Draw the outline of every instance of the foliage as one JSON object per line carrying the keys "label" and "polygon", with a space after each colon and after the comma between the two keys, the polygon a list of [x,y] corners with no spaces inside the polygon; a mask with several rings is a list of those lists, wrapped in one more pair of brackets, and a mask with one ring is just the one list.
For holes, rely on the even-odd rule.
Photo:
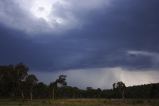
{"label": "foliage", "polygon": [[120,92],[124,90],[124,95],[126,99],[132,98],[137,99],[135,98],[146,99],[150,98],[153,99],[159,98],[159,83],[143,85],[133,86],[129,87],[125,87],[124,83],[118,82],[116,87],[115,84],[113,88],[117,90],[109,89],[105,89],[103,90],[99,88],[97,89],[91,88],[93,87],[88,87],[84,90],[85,89],[80,89],[76,87],[68,86],[66,82],[66,77],[65,75],[61,75],[53,82],[49,84],[51,85],[47,85],[42,82],[37,83],[39,82],[35,75],[30,75],[28,74],[28,70],[29,68],[25,65],[21,63],[16,65],[0,66],[0,98],[17,98],[28,99],[32,96],[34,98],[39,99],[46,98],[55,97],[58,99],[63,98],[67,99],[70,98],[74,99],[75,98],[106,98],[110,99],[115,98],[121,98],[121,93],[118,92],[118,89]]}

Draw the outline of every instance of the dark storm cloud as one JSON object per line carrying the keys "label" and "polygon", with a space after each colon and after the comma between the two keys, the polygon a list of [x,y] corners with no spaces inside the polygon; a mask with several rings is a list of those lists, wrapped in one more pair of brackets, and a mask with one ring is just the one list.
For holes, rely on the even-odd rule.
{"label": "dark storm cloud", "polygon": [[[73,30],[63,33],[60,35],[55,35],[54,33],[50,33],[44,36],[38,36],[31,38],[25,37],[23,36],[28,36],[23,32],[22,32],[6,28],[1,25],[0,30],[1,35],[0,36],[0,63],[5,64],[23,62],[29,65],[34,70],[43,70],[52,71],[63,70],[76,69],[89,68],[120,67],[132,69],[159,68],[157,66],[159,62],[158,56],[153,53],[158,54],[159,50],[158,46],[159,44],[158,40],[159,28],[159,17],[158,13],[159,9],[159,1],[155,0],[154,1],[146,0],[119,0],[121,1],[114,0],[112,7],[108,9],[107,7],[96,10],[90,11],[86,14],[79,13],[79,17],[85,21],[85,25],[80,29]],[[138,55],[139,50],[140,51],[148,52],[153,55],[145,55],[141,53]],[[138,51],[132,54],[129,51]],[[156,60],[153,61],[154,57],[157,57]],[[53,34],[55,36],[49,36]]]}

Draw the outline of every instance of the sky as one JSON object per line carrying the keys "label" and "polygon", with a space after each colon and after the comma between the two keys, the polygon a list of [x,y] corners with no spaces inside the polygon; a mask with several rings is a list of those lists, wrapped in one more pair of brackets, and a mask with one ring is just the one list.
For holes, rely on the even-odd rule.
{"label": "sky", "polygon": [[159,82],[159,56],[159,35],[159,6],[159,0],[83,0],[59,0],[1,0],[0,3],[0,65],[15,64],[22,62],[27,65],[28,65],[31,72],[37,75],[38,79],[48,84],[56,79],[61,74],[66,74],[67,76],[68,85],[75,86],[81,88],[85,88],[89,86],[96,88],[108,89],[112,88],[112,83],[119,81],[123,81],[128,86],[143,84],[154,83]]}

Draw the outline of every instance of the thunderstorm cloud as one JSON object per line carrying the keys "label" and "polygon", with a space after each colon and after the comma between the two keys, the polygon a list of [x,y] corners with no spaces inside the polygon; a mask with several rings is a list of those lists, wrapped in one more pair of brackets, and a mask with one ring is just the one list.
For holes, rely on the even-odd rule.
{"label": "thunderstorm cloud", "polygon": [[159,82],[158,76],[159,64],[159,22],[159,1],[155,0],[79,0],[6,0],[1,0],[0,3],[0,65],[23,63],[28,65],[31,72],[37,74],[39,79],[47,83],[56,78],[60,74],[67,74],[69,84],[83,88],[91,85],[96,88],[100,87],[103,88],[111,88],[113,82],[118,81],[124,81],[128,86],[131,85]]}

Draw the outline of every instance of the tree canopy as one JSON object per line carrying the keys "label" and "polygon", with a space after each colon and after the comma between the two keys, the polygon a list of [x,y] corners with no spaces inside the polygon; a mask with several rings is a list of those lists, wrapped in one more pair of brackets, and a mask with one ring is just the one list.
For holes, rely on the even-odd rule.
{"label": "tree canopy", "polygon": [[127,87],[125,86],[124,82],[118,82],[114,83],[112,89],[101,89],[99,88],[95,89],[91,87],[87,87],[86,89],[80,89],[76,87],[73,87],[67,84],[66,75],[59,75],[59,77],[54,81],[53,81],[48,85],[42,82],[38,82],[36,75],[30,74],[28,74],[29,69],[25,64],[21,63],[20,63],[16,65],[10,65],[0,66],[0,98],[18,98],[29,99],[30,97],[31,101],[34,98],[50,98],[50,97],[55,99],[58,98],[120,98],[124,96],[124,98],[159,98],[159,83],[150,84]]}

